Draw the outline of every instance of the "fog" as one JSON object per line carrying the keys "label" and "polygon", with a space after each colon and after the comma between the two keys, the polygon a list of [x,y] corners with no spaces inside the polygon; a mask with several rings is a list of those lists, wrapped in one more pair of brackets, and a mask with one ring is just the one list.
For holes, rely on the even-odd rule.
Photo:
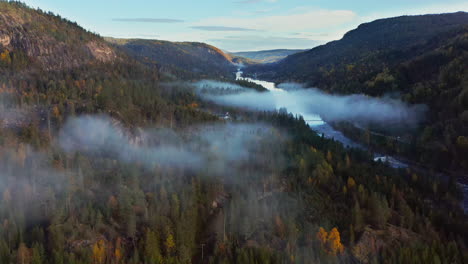
{"label": "fog", "polygon": [[216,89],[235,90],[241,90],[245,91],[247,89],[237,84],[235,84],[217,81],[207,80],[201,80],[203,81],[196,82],[195,85],[198,89],[202,90],[203,89],[213,90]]}
{"label": "fog", "polygon": [[[192,167],[199,164],[199,157],[197,157],[185,149],[178,148],[174,145],[162,144],[157,147],[140,146],[132,143],[133,139],[128,137],[122,127],[113,124],[110,118],[102,116],[98,117],[90,116],[82,116],[84,117],[74,118],[68,121],[60,132],[59,137],[59,145],[67,152],[80,151],[92,155],[102,155],[117,159],[124,162],[138,162],[150,167],[160,164],[170,166],[185,166]],[[179,162],[183,159],[183,163]]]}
{"label": "fog", "polygon": [[318,115],[328,121],[350,121],[366,123],[370,122],[380,124],[397,123],[411,125],[416,125],[423,120],[426,109],[425,105],[410,105],[399,100],[387,98],[376,98],[360,94],[350,95],[331,95],[317,89],[313,88],[304,89],[301,85],[290,83],[277,86],[285,90],[277,89],[273,90],[269,93],[261,93],[250,90],[239,92],[235,94],[221,94],[223,95],[205,93],[200,94],[202,98],[216,103],[221,105],[244,108],[252,110],[267,111],[281,108],[285,108],[290,112],[294,114],[305,115]]}
{"label": "fog", "polygon": [[89,155],[104,156],[124,162],[141,164],[149,169],[159,166],[168,167],[177,167],[199,171],[209,169],[210,174],[221,174],[234,177],[235,169],[240,163],[247,162],[254,164],[258,162],[263,162],[263,158],[255,158],[263,140],[279,140],[273,136],[275,129],[267,125],[257,124],[224,124],[196,126],[179,131],[168,129],[135,129],[136,132],[130,132],[106,116],[84,116],[68,120],[60,132],[57,145],[67,153],[80,152]]}

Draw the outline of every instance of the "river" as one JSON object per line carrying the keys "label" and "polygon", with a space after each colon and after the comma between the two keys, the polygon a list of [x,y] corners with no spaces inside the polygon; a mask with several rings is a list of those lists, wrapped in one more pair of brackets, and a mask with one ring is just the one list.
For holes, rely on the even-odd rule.
{"label": "river", "polygon": [[[344,145],[348,147],[358,148],[366,150],[366,147],[348,138],[339,131],[336,130],[328,124],[318,115],[306,112],[298,105],[281,99],[285,97],[283,95],[288,92],[279,88],[272,82],[265,81],[244,77],[242,76],[243,72],[240,69],[236,74],[236,79],[241,80],[246,80],[261,85],[270,91],[274,97],[277,109],[286,108],[288,112],[298,116],[302,116],[307,123],[311,128],[313,130],[320,134],[322,134],[327,138],[333,139],[340,142]],[[374,161],[378,161],[387,162],[391,167],[399,169],[400,168],[407,168],[411,166],[402,161],[401,161],[394,157],[377,153],[374,153]],[[467,214],[468,212],[468,185],[466,184],[459,183],[464,195],[464,200],[461,204]]]}
{"label": "river", "polygon": [[[283,95],[288,92],[275,86],[275,83],[271,82],[242,77],[243,72],[239,70],[236,74],[236,79],[241,80],[246,80],[261,85],[270,91],[275,99],[277,109],[284,108],[294,115],[302,116],[309,126],[315,131],[320,134],[323,134],[327,138],[333,139],[340,142],[347,147],[366,149],[366,147],[348,138],[341,132],[336,130],[324,121],[319,115],[307,112],[298,105],[293,102],[282,100]],[[395,168],[406,168],[410,166],[393,157],[379,154],[375,154],[374,157],[375,161],[380,160],[388,163]]]}

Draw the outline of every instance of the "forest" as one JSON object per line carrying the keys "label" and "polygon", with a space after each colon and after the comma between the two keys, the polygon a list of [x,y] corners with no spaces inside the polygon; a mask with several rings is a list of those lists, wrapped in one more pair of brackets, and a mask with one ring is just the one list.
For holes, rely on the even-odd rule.
{"label": "forest", "polygon": [[[422,165],[430,167],[435,170],[449,170],[461,173],[468,168],[466,137],[468,130],[466,119],[468,108],[466,101],[468,78],[467,66],[468,44],[467,32],[468,14],[463,12],[458,13],[420,16],[408,16],[379,20],[362,25],[346,34],[343,39],[323,45],[306,52],[295,54],[275,64],[250,67],[245,71],[279,83],[284,82],[306,83],[308,87],[314,87],[336,94],[363,94],[376,97],[387,97],[399,99],[409,104],[422,104],[427,106],[428,111],[422,124],[415,129],[398,129],[397,124],[389,124],[385,127],[374,124],[357,124],[365,130],[350,127],[357,120],[350,120],[349,124],[336,125],[351,136],[367,145],[366,130],[385,134],[391,137],[405,137],[408,144],[403,145],[381,138],[375,138],[371,144],[374,148],[399,155]],[[428,25],[433,25],[431,30],[424,29]]]}
{"label": "forest", "polygon": [[[255,112],[216,105],[200,97],[195,85],[182,74],[174,80],[166,78],[159,68],[133,58],[117,47],[109,46],[116,56],[109,61],[90,56],[79,63],[64,64],[57,68],[46,67],[29,55],[25,46],[2,47],[0,62],[0,264],[91,264],[226,263],[468,263],[468,221],[461,205],[462,193],[455,180],[411,169],[394,169],[382,162],[375,162],[370,152],[346,147],[313,131],[302,118],[289,114],[286,109],[268,112]],[[77,47],[76,52],[66,56],[79,56],[89,41],[104,42],[100,37],[78,28],[70,22],[19,3],[1,1],[0,10],[13,16],[40,16],[65,28],[71,27],[83,37],[71,42],[58,38],[44,38],[58,46],[68,43]],[[244,81],[234,81],[234,71],[228,84],[263,91],[262,87]],[[43,35],[55,34],[39,26],[37,30]],[[220,118],[218,114],[230,112],[231,120]],[[189,79],[199,81],[206,77],[202,75]]]}

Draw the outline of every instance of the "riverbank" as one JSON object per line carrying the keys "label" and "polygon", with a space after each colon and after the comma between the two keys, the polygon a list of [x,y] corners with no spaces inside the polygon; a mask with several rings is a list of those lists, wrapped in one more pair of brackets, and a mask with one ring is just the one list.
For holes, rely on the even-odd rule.
{"label": "riverbank", "polygon": [[[313,130],[327,138],[333,139],[340,142],[347,147],[369,150],[367,147],[360,143],[347,137],[344,133],[336,129],[325,121],[318,115],[308,113],[293,103],[281,101],[281,96],[288,92],[277,87],[276,84],[272,82],[264,81],[242,76],[243,73],[240,69],[236,74],[236,80],[246,80],[261,85],[270,91],[274,96],[277,109],[285,108],[294,115],[302,116],[307,123],[311,128]],[[434,172],[407,159],[404,160],[394,156],[380,153],[373,152],[374,160],[384,162],[393,168],[400,169],[410,168],[423,173],[435,174]],[[465,212],[468,213],[468,178],[466,183],[465,178],[461,179],[457,176],[457,181],[463,193],[463,197],[462,206]],[[437,177],[445,178],[446,180],[450,179],[450,175],[443,172],[435,172]]]}

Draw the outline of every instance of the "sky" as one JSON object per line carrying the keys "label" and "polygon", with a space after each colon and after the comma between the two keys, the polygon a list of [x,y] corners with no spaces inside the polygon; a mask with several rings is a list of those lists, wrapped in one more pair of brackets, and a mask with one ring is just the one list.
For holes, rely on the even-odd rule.
{"label": "sky", "polygon": [[86,29],[104,36],[120,38],[134,38],[157,39],[173,41],[190,41],[205,42],[227,51],[251,51],[282,48],[295,49],[308,49],[330,41],[339,39],[347,32],[362,23],[394,16],[468,11],[468,0],[394,0],[390,1],[370,0],[203,0],[81,0],[77,1],[63,0],[22,0],[30,6],[59,14],[63,17],[76,22]]}

